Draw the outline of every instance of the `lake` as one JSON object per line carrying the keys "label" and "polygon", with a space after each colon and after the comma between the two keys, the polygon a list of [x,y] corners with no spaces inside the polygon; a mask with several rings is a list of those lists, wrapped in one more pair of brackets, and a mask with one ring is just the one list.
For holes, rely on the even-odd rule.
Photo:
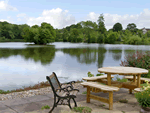
{"label": "lake", "polygon": [[87,77],[88,70],[89,71],[95,75],[99,73],[97,69],[101,67],[114,66],[120,66],[121,60],[124,60],[125,55],[127,55],[137,51],[138,50],[146,51],[150,51],[150,46],[138,45],[140,46],[134,45],[124,45],[98,44],[77,43],[61,42],[56,42],[49,45],[51,46],[33,46],[28,44],[32,44],[34,43],[14,42],[8,42],[6,43],[0,43],[0,65],[1,63],[0,70],[0,89],[5,90],[12,90],[18,88],[24,88],[21,86],[27,86],[36,84],[39,82],[46,81],[46,76],[48,76],[53,72],[55,72],[59,78],[60,82],[66,82],[74,80],[82,80],[82,77]]}

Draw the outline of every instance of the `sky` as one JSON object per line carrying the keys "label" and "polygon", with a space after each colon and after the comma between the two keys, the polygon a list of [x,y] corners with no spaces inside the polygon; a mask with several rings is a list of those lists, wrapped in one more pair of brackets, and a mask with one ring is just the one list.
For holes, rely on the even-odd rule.
{"label": "sky", "polygon": [[94,22],[97,22],[99,16],[103,13],[105,21],[105,26],[107,30],[113,27],[114,24],[118,22],[122,24],[124,30],[130,22],[131,23],[135,23],[139,29],[144,28],[150,28],[150,1],[148,0],[0,0],[0,21],[6,21],[13,24],[27,24],[31,26],[35,25],[41,25],[42,22],[45,22],[49,23],[55,28],[61,29],[72,24],[75,24],[81,21],[85,21],[90,20]]}

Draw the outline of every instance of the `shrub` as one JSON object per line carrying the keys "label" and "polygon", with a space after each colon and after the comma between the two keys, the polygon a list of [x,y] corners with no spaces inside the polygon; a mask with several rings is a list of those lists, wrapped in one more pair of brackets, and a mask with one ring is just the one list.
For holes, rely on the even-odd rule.
{"label": "shrub", "polygon": [[[128,54],[125,58],[125,61],[121,61],[121,64],[119,65],[123,66],[134,67],[143,68],[149,70],[150,68],[150,52],[141,52],[137,51],[137,52],[132,54]],[[147,74],[142,75],[142,77],[148,77],[146,78],[150,77],[150,72]]]}
{"label": "shrub", "polygon": [[107,40],[109,44],[114,44],[117,39],[117,37],[116,33],[110,33],[112,34],[108,35]]}
{"label": "shrub", "polygon": [[150,107],[150,88],[147,90],[145,90],[141,92],[135,93],[135,97],[139,103],[142,107]]}
{"label": "shrub", "polygon": [[137,35],[132,35],[134,36],[130,36],[126,43],[129,44],[137,45],[141,43],[142,39]]}

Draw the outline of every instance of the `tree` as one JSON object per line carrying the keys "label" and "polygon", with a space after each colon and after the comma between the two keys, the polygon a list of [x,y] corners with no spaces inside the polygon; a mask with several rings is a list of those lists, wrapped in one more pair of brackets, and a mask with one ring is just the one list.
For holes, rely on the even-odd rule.
{"label": "tree", "polygon": [[30,29],[27,27],[24,28],[24,32],[22,36],[24,37],[25,41],[34,42],[35,44],[39,44],[41,45],[46,44],[52,42],[54,42],[56,37],[56,33],[52,26],[49,24],[45,22],[43,22],[42,24],[41,22],[41,27],[39,27],[35,25],[30,28]]}
{"label": "tree", "polygon": [[107,43],[112,44],[114,44],[117,39],[117,37],[116,33],[112,32],[112,33],[108,35],[107,39]]}
{"label": "tree", "polygon": [[136,24],[132,23],[130,23],[128,24],[126,29],[130,30],[132,32],[137,32],[138,29],[136,28]]}
{"label": "tree", "polygon": [[67,42],[68,40],[69,35],[67,30],[65,28],[64,31],[62,35],[63,42]]}
{"label": "tree", "polygon": [[103,34],[106,32],[106,28],[105,27],[103,14],[100,14],[100,15],[97,21],[98,21],[98,31]]}
{"label": "tree", "polygon": [[113,31],[115,32],[116,31],[117,32],[122,30],[123,29],[121,24],[120,23],[116,23],[113,27]]}

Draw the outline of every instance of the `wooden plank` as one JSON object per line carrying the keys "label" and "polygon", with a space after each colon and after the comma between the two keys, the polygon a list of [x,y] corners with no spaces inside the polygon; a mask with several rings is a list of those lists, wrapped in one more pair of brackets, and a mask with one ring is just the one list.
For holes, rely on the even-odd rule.
{"label": "wooden plank", "polygon": [[109,110],[112,110],[113,108],[113,92],[109,92]]}
{"label": "wooden plank", "polygon": [[145,91],[140,88],[135,88],[134,91],[136,92],[140,92]]}
{"label": "wooden plank", "polygon": [[[142,83],[144,80],[144,83],[146,79],[147,80],[150,82],[150,79],[148,78],[144,78],[140,77],[142,78],[140,79]],[[131,80],[133,80],[133,76],[125,76],[124,78]],[[136,78],[137,80],[137,77]]]}
{"label": "wooden plank", "polygon": [[87,103],[91,102],[90,101],[90,88],[91,87],[87,86]]}
{"label": "wooden plank", "polygon": [[109,104],[109,100],[105,98],[97,96],[91,94],[90,97],[92,99],[97,100],[102,102],[107,103]]}
{"label": "wooden plank", "polygon": [[98,72],[103,73],[109,74],[108,73],[112,74],[127,75],[134,75],[143,74],[147,74],[148,72],[148,70],[140,68],[132,67],[125,67],[120,66],[116,67],[106,67],[100,68],[99,67]]}
{"label": "wooden plank", "polygon": [[82,82],[84,83],[80,83],[82,84],[80,85],[87,86],[100,89],[104,91],[118,91],[120,89],[117,87],[104,85],[96,82]]}
{"label": "wooden plank", "polygon": [[[86,77],[82,78],[83,80],[94,81],[101,79],[106,79],[107,77],[107,75],[100,75],[102,76],[90,77]],[[111,78],[114,78],[114,76],[111,76]]]}
{"label": "wooden plank", "polygon": [[107,82],[108,84],[106,85],[111,86],[111,74],[109,72],[107,75]]}

